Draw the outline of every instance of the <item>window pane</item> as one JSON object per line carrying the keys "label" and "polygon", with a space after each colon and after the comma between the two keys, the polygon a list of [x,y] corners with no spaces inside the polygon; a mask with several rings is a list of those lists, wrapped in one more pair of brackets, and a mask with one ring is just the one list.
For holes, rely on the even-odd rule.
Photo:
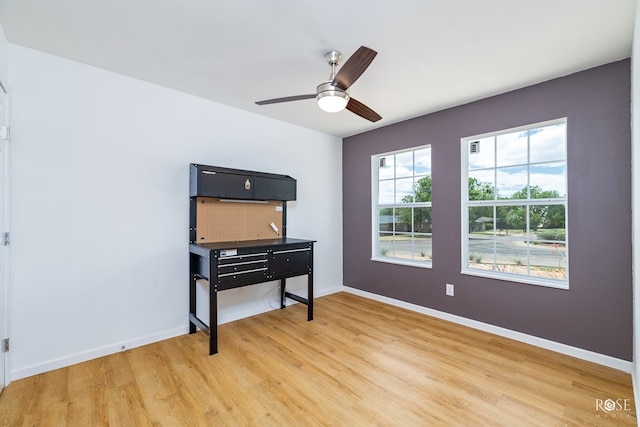
{"label": "window pane", "polygon": [[[530,208],[530,221],[532,229],[538,232],[538,238],[542,240],[565,240],[565,226],[566,210],[564,205],[532,205]],[[555,235],[561,233],[561,238]]]}
{"label": "window pane", "polygon": [[498,272],[521,274],[528,275],[528,241],[518,237],[514,238],[513,237],[509,239],[496,239],[496,268]]}
{"label": "window pane", "polygon": [[396,234],[394,237],[394,252],[393,256],[397,258],[413,260],[413,240],[411,234]]}
{"label": "window pane", "polygon": [[469,172],[468,181],[468,196],[469,200],[493,200],[495,195],[494,170],[481,170],[477,171]]}
{"label": "window pane", "polygon": [[530,171],[531,198],[553,198],[566,197],[566,163],[563,162],[559,163],[549,163],[531,166]]}
{"label": "window pane", "polygon": [[491,168],[495,167],[495,137],[490,137],[467,142],[467,143],[469,170],[484,168]]}
{"label": "window pane", "polygon": [[415,150],[415,175],[431,175],[431,148],[424,148],[426,149]]}
{"label": "window pane", "polygon": [[524,199],[528,198],[527,185],[527,169],[526,165],[521,167],[499,168],[497,171],[497,181],[498,199],[508,199],[512,198],[517,199]]}
{"label": "window pane", "polygon": [[379,166],[378,172],[379,180],[391,179],[394,178],[394,173],[395,155],[388,155],[386,156],[380,156],[378,159],[378,168]]}
{"label": "window pane", "polygon": [[393,256],[394,252],[394,238],[393,234],[387,233],[379,233],[378,242],[378,249],[379,255],[386,256]]}
{"label": "window pane", "polygon": [[527,131],[520,131],[512,133],[497,136],[496,140],[497,158],[497,166],[506,166],[527,164],[528,154]]}
{"label": "window pane", "polygon": [[414,202],[414,184],[413,178],[405,178],[401,179],[396,179],[396,196],[395,203],[410,203]]}
{"label": "window pane", "polygon": [[395,232],[412,232],[412,221],[413,223],[412,214],[412,208],[395,208]]}
{"label": "window pane", "polygon": [[566,279],[566,270],[567,266],[566,251],[566,244],[563,242],[556,242],[552,243],[540,243],[531,245],[530,272],[532,276],[554,279]]}
{"label": "window pane", "polygon": [[530,138],[530,163],[562,160],[566,160],[566,150],[565,146],[566,136],[566,122],[536,129],[529,130]]}
{"label": "window pane", "polygon": [[414,237],[414,259],[423,261],[427,261],[432,259],[432,242],[431,235],[416,234]]}
{"label": "window pane", "polygon": [[484,234],[493,235],[493,225],[494,209],[491,205],[486,207],[470,207],[468,210],[468,217],[469,223],[468,230],[469,234],[475,233],[476,234]]}
{"label": "window pane", "polygon": [[432,233],[431,224],[432,219],[431,214],[431,207],[414,207],[414,231],[418,233]]}
{"label": "window pane", "polygon": [[467,243],[468,247],[468,256],[467,265],[472,268],[487,270],[492,270],[494,265],[494,239],[470,236]]}
{"label": "window pane", "polygon": [[379,185],[378,204],[393,204],[395,199],[394,196],[394,180],[388,181],[380,181]]}
{"label": "window pane", "polygon": [[414,175],[413,168],[413,152],[400,153],[395,155],[396,174],[396,178],[407,177],[411,177]]}
{"label": "window pane", "polygon": [[380,232],[392,232],[394,223],[393,208],[384,208],[378,210],[378,226]]}
{"label": "window pane", "polygon": [[426,176],[417,180],[415,187],[415,202],[428,202],[432,200],[431,185],[432,179],[431,181],[431,176]]}
{"label": "window pane", "polygon": [[526,232],[526,206],[498,206],[496,209],[496,226],[498,234],[506,236],[523,236]]}

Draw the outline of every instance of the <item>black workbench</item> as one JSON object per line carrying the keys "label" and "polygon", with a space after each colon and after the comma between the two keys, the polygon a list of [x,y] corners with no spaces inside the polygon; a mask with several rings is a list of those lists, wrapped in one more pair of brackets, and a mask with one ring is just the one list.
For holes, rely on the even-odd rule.
{"label": "black workbench", "polygon": [[[286,237],[281,238],[244,241],[208,243],[190,243],[190,311],[189,316],[190,326],[189,333],[195,333],[198,327],[209,334],[210,342],[209,354],[217,354],[217,292],[220,291],[269,281],[280,280],[281,308],[285,308],[287,298],[294,300],[307,305],[307,321],[313,320],[313,241]],[[197,279],[206,279],[209,283],[209,320],[208,324],[196,316],[196,283]],[[286,290],[286,278],[307,275],[308,289],[306,298],[291,293]]]}

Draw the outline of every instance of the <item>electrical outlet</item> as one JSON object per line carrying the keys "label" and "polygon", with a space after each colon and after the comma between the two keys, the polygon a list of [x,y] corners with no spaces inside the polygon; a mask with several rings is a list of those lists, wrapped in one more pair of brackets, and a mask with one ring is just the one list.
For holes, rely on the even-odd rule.
{"label": "electrical outlet", "polygon": [[452,284],[446,284],[446,295],[449,296],[454,296],[454,285]]}

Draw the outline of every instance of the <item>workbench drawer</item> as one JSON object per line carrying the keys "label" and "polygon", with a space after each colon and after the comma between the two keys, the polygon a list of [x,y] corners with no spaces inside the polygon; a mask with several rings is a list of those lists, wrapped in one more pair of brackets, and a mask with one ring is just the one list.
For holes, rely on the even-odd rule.
{"label": "workbench drawer", "polygon": [[267,270],[267,260],[266,259],[262,260],[232,263],[228,264],[218,264],[218,275],[222,275],[232,273],[239,273],[261,269]]}
{"label": "workbench drawer", "polygon": [[220,256],[218,259],[218,266],[245,263],[260,261],[266,261],[268,257],[267,256],[267,252],[259,252],[250,254],[227,256]]}
{"label": "workbench drawer", "polygon": [[268,269],[265,267],[259,269],[235,273],[218,274],[217,280],[220,290],[258,283],[267,281],[267,277]]}

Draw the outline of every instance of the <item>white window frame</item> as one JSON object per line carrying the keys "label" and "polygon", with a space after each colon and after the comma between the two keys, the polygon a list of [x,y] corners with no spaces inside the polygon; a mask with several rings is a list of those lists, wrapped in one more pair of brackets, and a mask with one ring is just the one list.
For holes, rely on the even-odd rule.
{"label": "white window frame", "polygon": [[[372,253],[371,260],[386,263],[404,265],[422,268],[432,268],[432,260],[414,260],[381,255],[379,245],[379,235],[380,231],[378,209],[381,208],[391,208],[395,207],[404,208],[425,207],[432,208],[432,202],[397,203],[387,204],[379,204],[379,164],[381,158],[386,156],[418,151],[427,148],[431,151],[431,144],[425,144],[425,145],[399,150],[376,154],[371,156],[371,198],[372,206],[371,210],[372,220]],[[418,234],[431,236],[432,241],[432,231],[428,233],[418,233]],[[414,168],[414,185],[416,177]],[[394,172],[394,180],[397,179]],[[414,167],[415,169],[415,157],[414,159]],[[428,176],[432,176],[432,171]],[[430,257],[433,258],[433,252]],[[419,179],[424,176],[420,175]]]}
{"label": "white window frame", "polygon": [[[567,137],[568,121],[566,117],[514,128],[467,137],[461,139],[461,232],[461,274],[491,278],[561,289],[569,289],[569,264],[568,260],[569,246],[568,223],[568,186]],[[496,207],[513,205],[522,206],[533,206],[542,204],[549,205],[563,205],[565,209],[565,279],[559,279],[546,278],[527,274],[528,275],[473,268],[469,267],[469,208],[476,206]],[[549,126],[561,123],[565,123],[564,161],[566,170],[564,178],[565,197],[548,199],[540,198],[519,199],[515,200],[508,199],[504,200],[498,199],[483,201],[468,201],[469,155],[469,143],[475,140]],[[537,164],[530,162],[530,153],[527,149],[527,163],[522,165],[528,167]],[[496,215],[494,215],[493,231],[496,231]],[[529,218],[527,214],[526,221],[526,227],[529,231]],[[529,186],[530,173],[527,173],[527,186]],[[493,168],[498,169],[497,163]],[[494,154],[497,158],[497,149]],[[494,258],[496,253],[494,245]]]}

